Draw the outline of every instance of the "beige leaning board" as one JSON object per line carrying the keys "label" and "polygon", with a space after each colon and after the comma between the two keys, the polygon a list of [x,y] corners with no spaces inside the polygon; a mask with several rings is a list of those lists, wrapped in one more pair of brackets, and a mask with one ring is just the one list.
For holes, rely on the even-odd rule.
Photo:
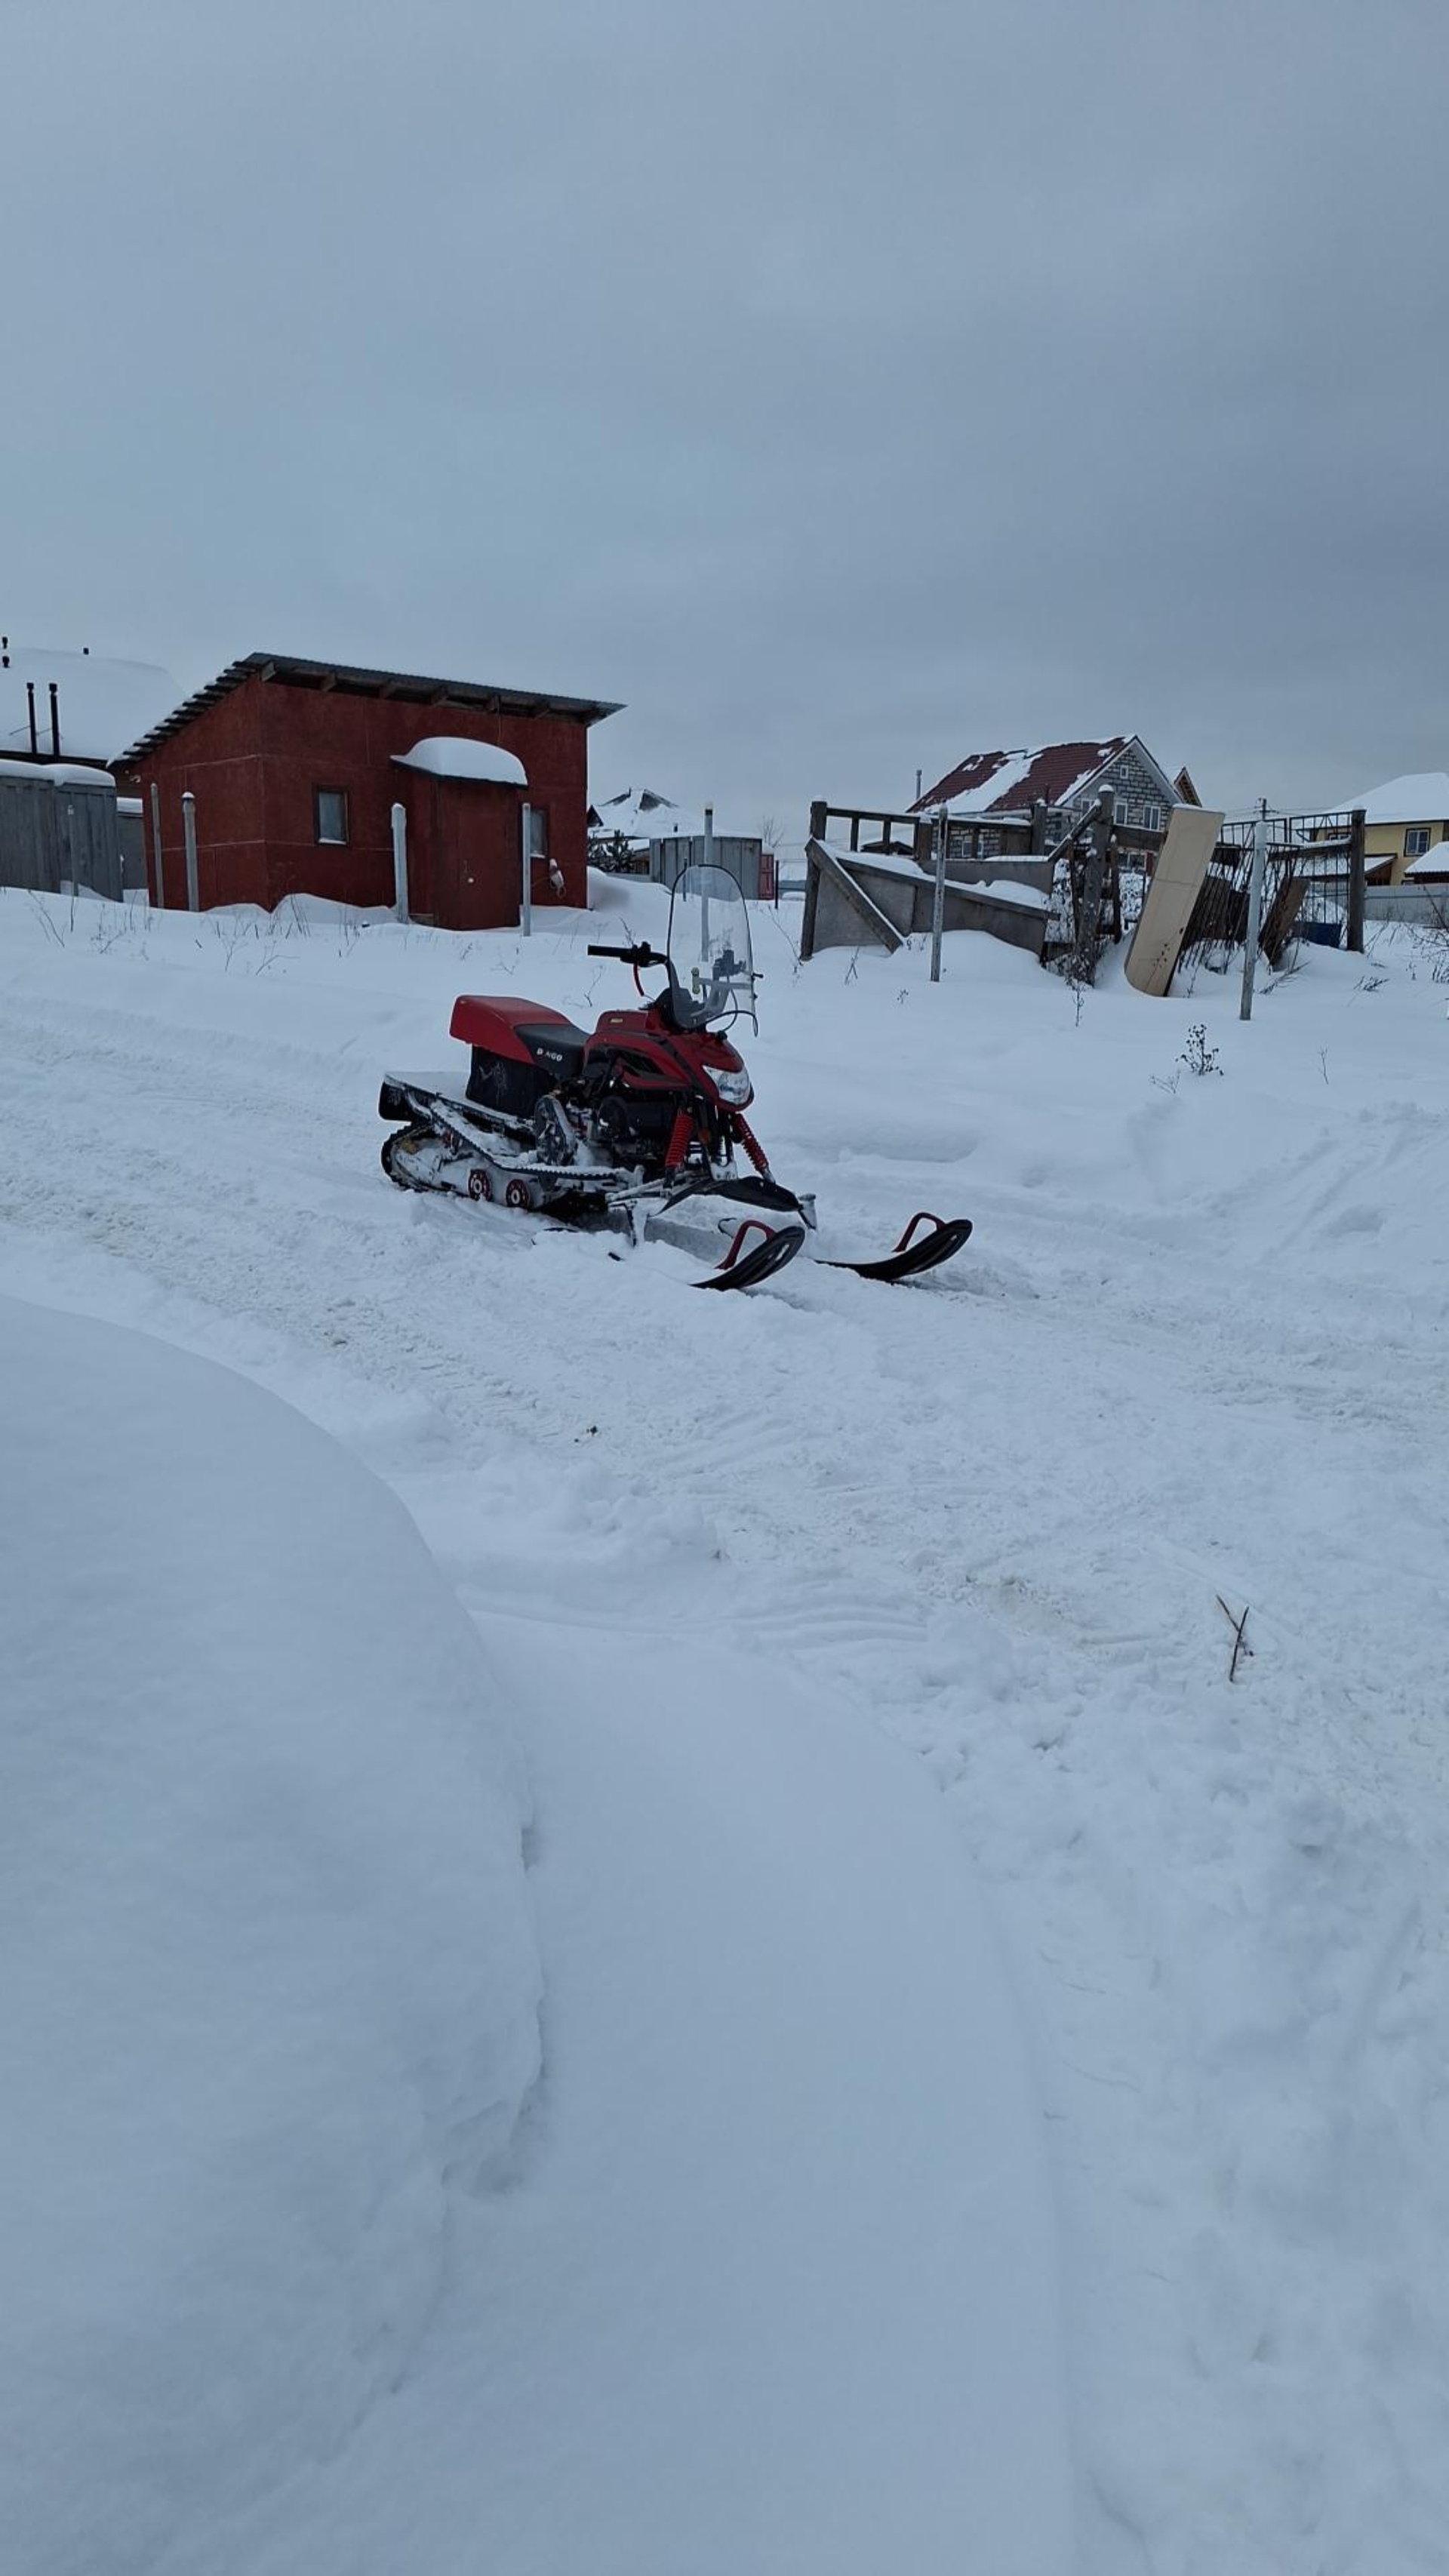
{"label": "beige leaning board", "polygon": [[1184,936],[1225,818],[1222,813],[1182,804],[1172,809],[1166,834],[1126,960],[1125,973],[1130,985],[1146,995],[1161,997],[1168,992]]}

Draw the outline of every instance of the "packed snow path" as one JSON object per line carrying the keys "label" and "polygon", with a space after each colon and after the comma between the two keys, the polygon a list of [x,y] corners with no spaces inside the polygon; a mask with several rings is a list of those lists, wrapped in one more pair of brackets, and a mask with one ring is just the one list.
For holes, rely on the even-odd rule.
{"label": "packed snow path", "polygon": [[[500,1216],[400,1198],[376,1174],[376,1072],[437,1061],[453,991],[512,984],[588,1018],[615,993],[573,923],[523,944],[328,928],[51,921],[7,898],[5,1048],[11,1133],[0,1284],[134,1320],[254,1371],[340,1431],[400,1489],[472,1608],[549,1636],[560,1623],[683,1676],[731,1641],[821,1684],[916,1745],[999,1899],[1035,2051],[1067,2241],[1068,2340],[1082,2462],[1081,2553],[1086,2576],[1300,2576],[1437,2569],[1449,2504],[1449,2328],[1431,2269],[1448,2220],[1442,1711],[1446,1215],[1443,991],[1411,943],[1385,957],[1378,986],[1354,960],[1315,958],[1239,1032],[1222,985],[1158,1006],[1109,987],[1084,1005],[1009,952],[957,939],[935,995],[915,959],[773,963],[754,1115],[785,1178],[812,1187],[844,1243],[878,1244],[918,1204],[976,1217],[976,1243],[940,1280],[897,1293],[800,1266],[749,1300],[694,1297],[669,1263],[550,1235],[530,1244]],[[1178,1060],[1189,1021],[1206,1017],[1227,1072],[1195,1080]],[[1248,1620],[1253,1657],[1231,1685],[1221,1597]]]}
{"label": "packed snow path", "polygon": [[1006,1986],[930,1786],[870,1730],[721,1652],[678,1669],[653,1636],[490,1620],[495,1656],[523,1725],[539,1815],[532,1877],[545,1970],[545,2072],[515,2193],[461,2229],[453,2291],[392,2405],[299,2501],[284,2494],[252,2529],[244,2576],[426,2567],[443,2575],[551,2576],[577,2566],[596,2576],[876,2575],[899,2565],[947,2575],[975,2550],[996,2576],[1066,2576],[1075,2564],[1052,2214]]}

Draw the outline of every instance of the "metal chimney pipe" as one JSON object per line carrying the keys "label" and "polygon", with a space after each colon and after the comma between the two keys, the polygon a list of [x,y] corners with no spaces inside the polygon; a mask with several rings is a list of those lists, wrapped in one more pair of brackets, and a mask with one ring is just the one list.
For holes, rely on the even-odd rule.
{"label": "metal chimney pipe", "polygon": [[61,754],[61,739],[58,709],[58,684],[53,680],[49,685],[50,721],[52,748],[52,756],[59,761]]}
{"label": "metal chimney pipe", "polygon": [[39,748],[35,696],[35,687],[33,681],[26,681],[26,691],[30,750],[32,757],[38,757]]}

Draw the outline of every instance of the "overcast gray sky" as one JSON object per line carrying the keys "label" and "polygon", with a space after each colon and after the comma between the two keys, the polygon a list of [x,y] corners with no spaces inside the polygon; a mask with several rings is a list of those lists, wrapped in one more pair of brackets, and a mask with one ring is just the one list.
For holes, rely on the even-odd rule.
{"label": "overcast gray sky", "polygon": [[319,654],[627,700],[592,740],[595,793],[645,782],[748,823],[770,810],[799,838],[809,798],[901,800],[968,750],[1130,729],[1216,801],[1330,801],[1405,769],[1448,768],[1449,0],[1011,0],[517,0],[6,0],[0,37],[0,171],[8,257],[0,347],[0,625],[30,643],[136,653],[192,682],[251,648]]}

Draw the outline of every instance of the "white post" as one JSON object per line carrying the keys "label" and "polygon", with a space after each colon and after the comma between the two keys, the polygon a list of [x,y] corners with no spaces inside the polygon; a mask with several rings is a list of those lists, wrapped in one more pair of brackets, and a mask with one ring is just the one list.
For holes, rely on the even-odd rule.
{"label": "white post", "polygon": [[714,863],[714,826],[712,805],[707,805],[704,809],[704,864],[709,865]]}
{"label": "white post", "polygon": [[936,821],[935,869],[932,907],[930,980],[935,984],[940,981],[948,834],[947,810],[944,804],[939,809]]}
{"label": "white post", "polygon": [[409,921],[409,906],[406,839],[407,835],[407,820],[405,806],[400,802],[394,802],[391,808],[391,820],[395,889],[395,906],[397,918],[402,924]]}
{"label": "white post", "polygon": [[188,910],[199,911],[199,884],[195,816],[195,799],[192,790],[183,791],[182,803],[186,866]]}
{"label": "white post", "polygon": [[524,936],[531,936],[532,809],[526,802],[521,809],[521,829],[522,841],[521,864],[521,928]]}
{"label": "white post", "polygon": [[1257,954],[1261,928],[1262,900],[1267,834],[1267,799],[1262,799],[1254,823],[1240,1017],[1244,1021],[1251,1020]]}
{"label": "white post", "polygon": [[153,846],[155,866],[156,902],[158,909],[164,905],[164,895],[160,797],[158,784],[153,780],[150,790],[150,798]]}

